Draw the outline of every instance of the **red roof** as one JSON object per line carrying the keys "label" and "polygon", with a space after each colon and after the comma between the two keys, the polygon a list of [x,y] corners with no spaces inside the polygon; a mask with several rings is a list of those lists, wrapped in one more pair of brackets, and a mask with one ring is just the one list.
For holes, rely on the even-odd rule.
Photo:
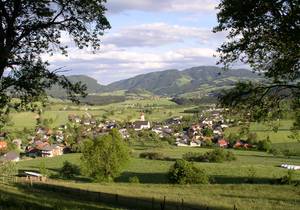
{"label": "red roof", "polygon": [[3,141],[0,141],[0,149],[5,149],[7,146],[7,142]]}

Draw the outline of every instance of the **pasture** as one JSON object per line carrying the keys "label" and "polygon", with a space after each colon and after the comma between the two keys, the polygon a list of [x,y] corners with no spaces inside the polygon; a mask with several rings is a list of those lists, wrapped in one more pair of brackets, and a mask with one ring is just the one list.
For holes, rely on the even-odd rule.
{"label": "pasture", "polygon": [[[213,178],[214,182],[208,185],[169,185],[166,175],[170,167],[175,161],[150,160],[139,158],[140,152],[150,151],[161,152],[171,159],[181,158],[184,153],[189,152],[198,152],[203,153],[211,149],[201,148],[183,148],[171,146],[164,146],[156,147],[150,144],[143,145],[137,144],[131,146],[132,150],[132,157],[130,162],[119,177],[112,183],[92,183],[85,177],[78,177],[73,180],[65,181],[57,181],[56,184],[68,187],[86,189],[110,193],[117,193],[121,195],[127,195],[144,198],[144,197],[160,199],[165,196],[170,200],[176,201],[183,199],[188,203],[203,205],[203,204],[222,209],[231,209],[234,203],[240,209],[298,209],[300,206],[300,188],[292,185],[272,185],[272,181],[287,174],[287,170],[279,167],[281,163],[296,164],[300,165],[300,157],[294,157],[274,156],[263,152],[251,151],[232,150],[238,159],[232,162],[216,163],[193,163],[198,167],[205,169],[208,174]],[[62,165],[65,159],[75,164],[80,164],[80,154],[68,154],[59,157],[21,161],[18,164],[18,168],[24,170],[38,170],[40,163],[44,160],[50,173],[55,174]],[[255,171],[254,184],[247,184],[245,180],[250,176],[252,176],[250,171]],[[140,184],[129,183],[129,177],[137,176],[140,180]],[[300,174],[297,170],[294,175],[294,180],[300,181]]]}

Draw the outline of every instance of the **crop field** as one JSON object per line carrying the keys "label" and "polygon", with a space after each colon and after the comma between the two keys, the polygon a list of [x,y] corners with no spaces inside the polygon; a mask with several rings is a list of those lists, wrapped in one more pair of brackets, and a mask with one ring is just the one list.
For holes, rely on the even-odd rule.
{"label": "crop field", "polygon": [[[166,175],[170,167],[175,161],[150,160],[139,158],[140,152],[151,151],[160,152],[172,159],[181,158],[184,153],[189,152],[196,152],[205,153],[211,149],[201,148],[183,148],[165,145],[159,147],[138,144],[131,146],[133,153],[131,160],[120,176],[112,183],[91,183],[86,177],[78,177],[71,181],[60,181],[56,184],[68,187],[86,189],[110,193],[117,193],[121,195],[129,195],[141,197],[153,197],[160,199],[165,196],[170,200],[184,199],[188,203],[204,204],[212,207],[216,207],[222,209],[230,209],[234,203],[240,209],[298,209],[300,206],[300,191],[299,187],[282,185],[275,185],[271,184],[272,180],[279,178],[287,174],[287,170],[279,167],[281,163],[296,164],[300,165],[300,157],[294,157],[274,156],[263,152],[251,151],[232,150],[238,159],[232,162],[216,163],[193,163],[198,167],[204,169],[214,180],[213,184],[205,185],[169,185]],[[59,157],[21,161],[18,164],[18,168],[22,170],[38,170],[40,164],[44,161],[50,173],[54,175],[66,159],[75,164],[80,164],[80,154],[68,154]],[[254,184],[248,184],[244,181],[250,176],[250,170],[255,171]],[[129,183],[129,177],[137,176],[141,180],[139,184]],[[295,170],[294,180],[300,181],[300,173]]]}

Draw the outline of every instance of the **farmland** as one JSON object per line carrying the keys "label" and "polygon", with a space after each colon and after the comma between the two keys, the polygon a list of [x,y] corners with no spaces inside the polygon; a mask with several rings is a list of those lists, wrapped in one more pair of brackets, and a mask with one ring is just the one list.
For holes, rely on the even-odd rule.
{"label": "farmland", "polygon": [[[183,199],[188,203],[205,204],[205,205],[218,207],[224,209],[231,208],[234,202],[239,209],[274,209],[296,209],[300,206],[299,188],[294,186],[287,186],[271,185],[272,180],[286,175],[287,170],[279,167],[281,163],[300,164],[300,157],[294,157],[288,158],[281,156],[275,156],[262,152],[232,150],[238,159],[234,162],[222,163],[194,163],[199,167],[205,169],[210,176],[214,178],[216,184],[202,185],[190,185],[186,186],[178,185],[169,185],[167,181],[166,174],[173,161],[149,160],[139,158],[140,152],[151,151],[161,152],[171,158],[181,158],[183,154],[190,151],[203,153],[211,149],[199,148],[181,148],[170,146],[157,147],[149,145],[141,145],[137,144],[132,146],[133,154],[130,162],[119,177],[112,183],[91,183],[83,177],[70,181],[60,181],[55,184],[69,187],[85,189],[123,195],[131,195],[141,197],[154,197],[160,200],[164,196],[171,200]],[[80,154],[69,154],[63,156],[45,159],[39,158],[34,160],[22,161],[18,163],[18,168],[24,170],[37,170],[41,162],[45,161],[47,167],[51,173],[55,174],[58,168],[62,166],[63,161],[67,160],[77,165],[80,161]],[[249,171],[250,168],[256,172],[254,184],[246,184],[245,179],[250,176]],[[129,183],[129,177],[137,176],[140,180],[140,184]],[[294,179],[300,181],[300,176],[299,172],[295,172]],[[246,202],[248,207],[243,206]]]}
{"label": "farmland", "polygon": [[[49,158],[38,158],[19,161],[16,167],[21,170],[39,171],[40,164],[45,163],[50,177],[53,177],[52,184],[69,188],[81,189],[126,196],[132,196],[140,198],[149,198],[162,199],[165,195],[168,200],[176,202],[182,199],[187,203],[221,209],[232,209],[234,204],[239,209],[298,209],[300,205],[299,187],[292,185],[282,185],[274,184],[276,180],[287,175],[287,170],[280,167],[283,163],[295,165],[300,165],[300,156],[280,154],[276,155],[260,151],[227,149],[235,153],[236,161],[218,163],[197,162],[193,165],[205,170],[212,180],[211,184],[170,185],[166,175],[170,167],[176,159],[180,159],[185,153],[194,152],[204,154],[213,148],[203,148],[177,147],[164,142],[151,142],[135,141],[130,143],[131,156],[130,161],[119,176],[113,182],[105,183],[95,183],[88,177],[81,175],[69,180],[62,180],[57,178],[58,170],[62,167],[64,160],[80,166],[81,153],[75,153]],[[140,112],[146,110],[146,118],[150,121],[163,121],[173,116],[186,115],[192,115],[183,111],[193,109],[198,107],[177,105],[166,98],[158,99],[128,100],[124,102],[101,106],[79,106],[63,103],[52,103],[43,111],[42,118],[53,119],[52,128],[67,122],[69,114],[83,115],[88,112],[96,118],[121,121],[133,121],[139,118]],[[289,138],[290,134],[288,130],[292,124],[292,120],[283,120],[279,122],[278,132],[274,132],[267,126],[261,123],[252,123],[249,131],[257,133],[258,139],[264,139],[269,136],[273,146],[283,150],[287,149],[299,152],[300,147],[298,142]],[[33,129],[36,122],[34,113],[28,112],[12,113],[11,124],[5,128],[9,131],[21,130],[25,127]],[[169,160],[151,160],[138,157],[143,152],[155,152],[163,154]],[[10,191],[25,196],[23,190],[11,186]],[[225,134],[237,132],[239,127],[231,127],[225,130]],[[295,171],[292,179],[296,182],[300,181],[300,171]],[[76,204],[76,202],[66,200],[67,209]],[[53,206],[57,201],[56,195],[51,194],[53,198],[49,205]],[[137,177],[140,183],[129,183],[131,177]],[[103,209],[112,209],[116,207],[103,205]],[[253,180],[252,184],[246,183],[250,176]],[[94,203],[87,203],[91,209]],[[102,208],[100,203],[97,207]]]}

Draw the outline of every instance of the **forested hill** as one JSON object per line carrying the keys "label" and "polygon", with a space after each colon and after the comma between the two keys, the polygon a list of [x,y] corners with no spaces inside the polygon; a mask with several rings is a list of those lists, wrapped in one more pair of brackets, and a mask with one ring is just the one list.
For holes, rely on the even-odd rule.
{"label": "forested hill", "polygon": [[[84,75],[69,76],[68,78],[73,82],[80,81],[87,85],[88,89],[88,93],[101,93],[122,90],[133,92],[142,90],[153,94],[160,95],[176,96],[180,95],[189,94],[207,93],[230,87],[237,81],[259,79],[259,76],[246,69],[234,69],[225,71],[218,67],[210,66],[201,66],[199,67],[195,67],[180,71],[175,69],[155,72],[140,75],[127,79],[115,82],[108,85],[107,86],[101,85],[94,79]],[[49,95],[60,98],[63,93],[58,87],[54,87],[49,91]]]}
{"label": "forested hill", "polygon": [[224,87],[232,86],[235,82],[241,80],[257,79],[260,77],[249,70],[243,69],[234,69],[225,71],[220,68],[211,66],[201,66],[199,67],[195,67],[181,71],[177,70],[170,70],[155,72],[139,75],[135,77],[128,79],[119,81],[108,85],[106,89],[110,91],[120,90],[143,89],[158,95],[175,95],[198,91],[207,88],[212,89],[221,89]]}

